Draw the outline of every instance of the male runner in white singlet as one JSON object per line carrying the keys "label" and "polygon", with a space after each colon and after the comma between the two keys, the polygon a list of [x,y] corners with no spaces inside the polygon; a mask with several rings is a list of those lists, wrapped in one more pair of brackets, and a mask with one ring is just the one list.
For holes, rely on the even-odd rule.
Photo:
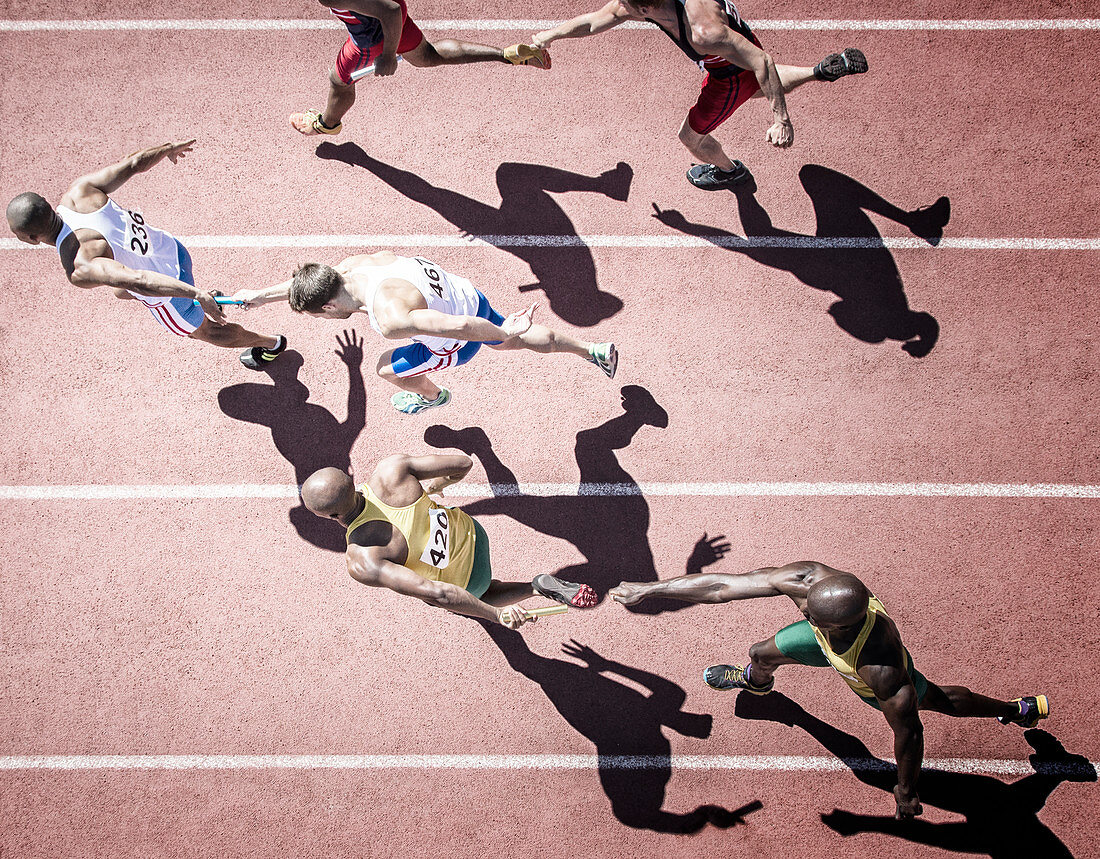
{"label": "male runner in white singlet", "polygon": [[449,403],[451,392],[434,384],[425,374],[464,364],[485,344],[499,350],[525,349],[541,353],[564,352],[576,355],[595,364],[611,379],[617,368],[617,351],[613,343],[586,343],[531,322],[537,304],[505,318],[491,307],[485,296],[466,279],[449,273],[421,257],[400,257],[389,251],[352,256],[333,267],[314,262],[301,266],[290,280],[263,290],[241,290],[233,296],[249,307],[287,299],[293,310],[319,317],[346,319],[356,312],[367,312],[372,327],[386,339],[411,339],[415,342],[385,352],[378,360],[377,375],[402,389],[391,398],[395,408],[408,415]]}
{"label": "male runner in white singlet", "polygon": [[174,334],[225,347],[247,347],[240,359],[247,368],[259,370],[285,349],[285,338],[257,334],[235,324],[227,323],[214,293],[195,288],[190,257],[185,247],[171,234],[151,227],[140,212],[124,209],[108,196],[134,175],[148,170],[166,157],[173,163],[191,150],[194,140],[146,148],[96,172],[77,178],[62,198],[56,212],[41,195],[29,191],[15,197],[7,206],[7,219],[13,234],[28,244],[50,243],[56,246],[69,281],[80,288],[111,286],[117,298],[139,300],[163,327]]}

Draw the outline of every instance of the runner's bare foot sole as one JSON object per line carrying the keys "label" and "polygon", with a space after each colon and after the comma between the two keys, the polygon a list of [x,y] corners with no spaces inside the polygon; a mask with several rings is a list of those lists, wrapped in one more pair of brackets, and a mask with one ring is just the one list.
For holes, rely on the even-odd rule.
{"label": "runner's bare foot sole", "polygon": [[538,594],[560,603],[579,608],[590,608],[596,605],[599,598],[588,584],[579,584],[566,581],[547,574],[543,574],[534,578],[531,585]]}
{"label": "runner's bare foot sole", "polygon": [[291,126],[300,133],[307,136],[324,135],[338,135],[342,129],[342,123],[338,123],[335,127],[330,127],[324,124],[321,118],[323,112],[313,109],[293,114],[289,118]]}
{"label": "runner's bare foot sole", "polygon": [[547,70],[551,68],[552,62],[549,52],[543,48],[527,44],[517,44],[505,48],[503,52],[504,58],[514,65],[522,65]]}

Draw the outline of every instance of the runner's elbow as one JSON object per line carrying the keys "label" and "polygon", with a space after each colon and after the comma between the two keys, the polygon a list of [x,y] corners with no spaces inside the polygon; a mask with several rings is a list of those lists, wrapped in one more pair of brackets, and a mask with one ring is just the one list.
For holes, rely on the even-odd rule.
{"label": "runner's elbow", "polygon": [[707,52],[712,52],[721,48],[724,41],[724,28],[710,23],[706,23],[691,26],[691,40],[697,49]]}

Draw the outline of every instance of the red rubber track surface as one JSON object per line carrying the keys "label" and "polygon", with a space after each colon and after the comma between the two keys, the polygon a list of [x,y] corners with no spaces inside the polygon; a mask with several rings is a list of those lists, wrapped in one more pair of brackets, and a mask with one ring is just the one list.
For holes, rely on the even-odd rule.
{"label": "red rubber track surface", "polygon": [[[382,344],[363,322],[363,363],[334,356],[341,325],[270,308],[230,316],[260,331],[286,333],[293,350],[264,375],[244,372],[232,353],[169,337],[138,307],[69,287],[51,250],[0,250],[0,418],[6,430],[2,484],[293,484],[322,464],[352,465],[365,476],[379,456],[449,441],[434,425],[483,427],[497,458],[522,482],[910,481],[1099,484],[1096,251],[437,247],[414,250],[473,280],[503,313],[543,298],[542,321],[589,339],[615,339],[623,359],[614,383],[572,358],[490,353],[446,377],[454,404],[416,420],[395,414],[371,368]],[[655,204],[714,234],[768,233],[912,238],[905,226],[878,215],[817,223],[814,200],[851,197],[854,180],[904,210],[951,198],[947,237],[1100,237],[1095,110],[1095,32],[762,32],[778,61],[814,63],[826,52],[857,43],[871,59],[872,74],[791,95],[797,144],[785,153],[766,147],[767,105],[752,101],[718,135],[756,175],[758,208],[689,188],[676,129],[695,96],[699,76],[658,33],[624,32],[555,45],[552,72],[488,67],[412,70],[362,85],[342,137],[319,144],[291,132],[286,114],[318,105],[341,34],[333,32],[0,33],[5,116],[34,118],[0,133],[0,198],[34,188],[55,202],[74,176],[152,142],[198,136],[193,155],[133,180],[115,196],[177,235],[684,235],[652,217]],[[703,687],[701,666],[744,659],[749,645],[799,617],[788,601],[768,600],[642,615],[608,604],[505,633],[352,583],[330,547],[334,538],[287,499],[7,501],[0,511],[2,549],[0,755],[480,754],[893,755],[890,730],[828,671],[786,670],[771,710]],[[1014,776],[924,774],[922,824],[891,830],[889,782],[865,784],[850,772],[685,770],[670,772],[428,770],[148,772],[0,772],[0,855],[26,856],[657,855],[1005,855],[1006,845],[1094,854],[1096,786]],[[616,582],[680,575],[701,536],[726,534],[734,547],[713,569],[734,572],[809,556],[859,573],[887,604],[920,668],[930,679],[1007,697],[1044,690],[1055,704],[1048,727],[1070,754],[1100,760],[1092,719],[1098,644],[1096,500],[679,497],[490,498],[469,502],[490,533],[496,574],[512,579],[549,569],[605,590]],[[332,262],[361,248],[193,248],[198,284],[226,290],[277,282],[307,259]],[[924,718],[927,757],[1025,760],[1032,750],[1016,728],[931,715]],[[905,305],[936,317],[941,337],[925,359],[901,352],[905,324],[863,327],[844,313],[867,305],[907,319]],[[414,19],[565,18],[584,6],[416,6]],[[155,17],[309,17],[320,6],[175,3]],[[859,18],[978,18],[971,5],[872,3]],[[687,837],[663,832],[703,803],[745,812],[740,824]],[[856,11],[790,4],[741,10],[751,19],[855,17]],[[1082,7],[1050,2],[997,7],[998,17],[1085,17]],[[572,638],[633,674],[598,673],[561,651]],[[87,18],[149,18],[147,7],[115,3],[81,7]],[[4,10],[1,18],[72,18],[68,5]],[[635,421],[623,417],[622,386],[643,386],[654,404],[628,398]],[[520,40],[526,32],[453,33],[490,44]],[[499,466],[478,461],[471,483],[501,482]],[[1057,84],[1020,57],[1056,57]],[[893,285],[879,295],[858,291],[863,282]],[[823,820],[839,828],[889,829],[844,837]]]}

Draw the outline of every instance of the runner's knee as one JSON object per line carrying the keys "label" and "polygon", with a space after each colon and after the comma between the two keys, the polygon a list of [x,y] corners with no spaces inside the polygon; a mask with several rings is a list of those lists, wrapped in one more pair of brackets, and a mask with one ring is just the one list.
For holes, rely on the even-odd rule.
{"label": "runner's knee", "polygon": [[756,643],[751,646],[749,650],[750,658],[755,664],[776,666],[783,663],[783,654],[778,649],[773,638],[768,640]]}
{"label": "runner's knee", "polygon": [[329,80],[333,88],[339,91],[354,94],[355,87],[355,83],[346,83],[342,81],[336,69],[332,69],[329,73]]}

